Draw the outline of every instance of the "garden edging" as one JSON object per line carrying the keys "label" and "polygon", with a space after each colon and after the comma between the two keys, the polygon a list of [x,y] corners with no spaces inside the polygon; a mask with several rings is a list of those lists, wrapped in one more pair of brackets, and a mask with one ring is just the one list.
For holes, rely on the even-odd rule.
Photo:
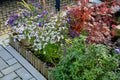
{"label": "garden edging", "polygon": [[47,64],[43,62],[39,59],[29,50],[18,41],[19,40],[14,41],[13,36],[10,36],[10,45],[16,49],[20,54],[21,55],[28,61],[31,63],[29,64],[31,64],[43,75],[48,79],[46,80],[53,80],[53,79],[50,75],[49,77],[49,73],[52,69],[52,68],[46,65]]}

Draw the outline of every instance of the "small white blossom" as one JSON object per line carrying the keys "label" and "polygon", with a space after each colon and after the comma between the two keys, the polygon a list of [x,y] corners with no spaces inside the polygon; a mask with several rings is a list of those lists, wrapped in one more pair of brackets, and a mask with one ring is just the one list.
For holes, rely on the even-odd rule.
{"label": "small white blossom", "polygon": [[38,51],[38,48],[33,49],[36,51]]}
{"label": "small white blossom", "polygon": [[45,50],[43,53],[44,54],[46,54]]}
{"label": "small white blossom", "polygon": [[46,48],[44,47],[48,44],[46,43],[44,43],[43,48]]}

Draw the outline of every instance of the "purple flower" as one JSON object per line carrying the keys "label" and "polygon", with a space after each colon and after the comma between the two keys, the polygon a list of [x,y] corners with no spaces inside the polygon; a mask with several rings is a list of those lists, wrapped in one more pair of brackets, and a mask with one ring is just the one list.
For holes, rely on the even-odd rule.
{"label": "purple flower", "polygon": [[34,6],[40,9],[44,9],[43,8],[40,3],[35,3],[34,1],[33,6]]}
{"label": "purple flower", "polygon": [[46,20],[46,22],[49,22],[50,18],[48,17]]}
{"label": "purple flower", "polygon": [[71,22],[70,17],[67,19],[67,23],[70,23]]}
{"label": "purple flower", "polygon": [[44,26],[43,25],[43,23],[41,22],[37,25],[40,27]]}
{"label": "purple flower", "polygon": [[120,49],[115,49],[114,51],[115,53],[120,54]]}
{"label": "purple flower", "polygon": [[42,14],[38,15],[38,18],[42,18],[44,15],[45,14]]}
{"label": "purple flower", "polygon": [[80,34],[76,33],[73,29],[72,31],[72,27],[70,27],[69,30],[70,36],[73,38],[77,36],[80,36]]}
{"label": "purple flower", "polygon": [[43,14],[47,15],[48,13],[48,12],[44,10]]}
{"label": "purple flower", "polygon": [[29,13],[26,12],[24,13],[23,14],[24,17],[32,16],[32,13],[30,11]]}
{"label": "purple flower", "polygon": [[8,25],[9,23],[12,27],[14,25],[14,21],[19,17],[17,14],[12,14],[14,15],[11,15],[8,21]]}
{"label": "purple flower", "polygon": [[24,24],[23,27],[26,27],[26,24]]}
{"label": "purple flower", "polygon": [[70,11],[67,11],[66,14],[69,15],[70,13]]}
{"label": "purple flower", "polygon": [[26,17],[29,15],[25,13],[24,14],[23,12],[23,16]]}

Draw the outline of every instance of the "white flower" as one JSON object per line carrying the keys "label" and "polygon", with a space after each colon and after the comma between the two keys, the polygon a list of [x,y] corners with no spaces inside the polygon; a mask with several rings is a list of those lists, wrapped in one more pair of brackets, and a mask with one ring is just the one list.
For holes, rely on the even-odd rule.
{"label": "white flower", "polygon": [[51,35],[51,39],[53,39],[53,41],[56,37],[56,35]]}
{"label": "white flower", "polygon": [[59,31],[63,30],[62,29],[62,27],[59,27]]}
{"label": "white flower", "polygon": [[43,48],[46,48],[44,47],[48,44],[46,43],[44,43]]}
{"label": "white flower", "polygon": [[31,39],[31,36],[29,34],[27,35],[29,40]]}
{"label": "white flower", "polygon": [[43,53],[44,54],[46,54],[45,50]]}
{"label": "white flower", "polygon": [[37,47],[40,51],[42,48],[42,47],[41,43],[38,43]]}
{"label": "white flower", "polygon": [[5,23],[5,25],[8,25],[8,21],[10,20],[6,20]]}
{"label": "white flower", "polygon": [[33,49],[36,51],[38,51],[38,48]]}
{"label": "white flower", "polygon": [[65,36],[61,35],[61,38],[64,39],[64,37]]}
{"label": "white flower", "polygon": [[56,42],[55,40],[51,39],[50,43],[53,44]]}
{"label": "white flower", "polygon": [[37,43],[35,41],[33,45],[36,46],[37,46]]}
{"label": "white flower", "polygon": [[63,46],[62,42],[60,45]]}
{"label": "white flower", "polygon": [[13,36],[14,38],[14,42],[16,42],[17,36]]}
{"label": "white flower", "polygon": [[25,35],[21,34],[23,35],[18,35],[18,40],[21,41],[21,39],[25,39]]}
{"label": "white flower", "polygon": [[59,42],[60,41],[60,37],[58,36],[57,35],[58,41]]}
{"label": "white flower", "polygon": [[45,39],[46,38],[42,37],[42,41],[45,41]]}
{"label": "white flower", "polygon": [[46,41],[47,43],[50,39],[48,36],[46,39]]}

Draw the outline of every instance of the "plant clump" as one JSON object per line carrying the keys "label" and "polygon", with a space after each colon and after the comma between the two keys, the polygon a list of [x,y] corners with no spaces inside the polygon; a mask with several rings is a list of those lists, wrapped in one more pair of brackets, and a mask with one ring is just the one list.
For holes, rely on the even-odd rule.
{"label": "plant clump", "polygon": [[[102,45],[86,45],[85,40],[85,39],[80,38],[75,38],[72,42],[72,43],[67,49],[66,54],[67,54],[54,69],[51,74],[55,80],[119,80],[120,78],[120,73],[119,64],[120,54],[113,53],[115,52],[110,53],[106,46]],[[116,51],[118,51],[117,49]]]}
{"label": "plant clump", "polygon": [[67,13],[67,20],[70,25],[69,30],[69,34],[73,37],[80,35],[86,35],[87,37],[87,42],[90,43],[101,43],[103,44],[109,42],[114,35],[113,36],[111,31],[112,29],[112,25],[118,25],[119,23],[114,17],[113,15],[115,12],[113,7],[115,6],[119,6],[120,5],[119,3],[115,1],[109,2],[103,2],[103,3],[99,5],[95,5],[88,2],[90,1],[88,0],[83,1],[79,0],[79,5],[74,6],[69,8],[68,12]]}
{"label": "plant clump", "polygon": [[40,59],[45,62],[49,65],[51,66],[55,66],[57,64],[61,57],[63,53],[62,47],[63,47],[64,40],[66,37],[67,33],[67,24],[65,20],[66,12],[62,12],[59,14],[54,15],[54,16],[50,13],[42,8],[40,4],[34,4],[32,5],[28,4],[23,0],[22,4],[27,8],[23,9],[19,9],[17,14],[11,15],[11,16],[6,22],[6,24],[10,25],[13,33],[14,41],[16,40],[21,41],[29,41],[26,43],[30,43],[31,51]]}

